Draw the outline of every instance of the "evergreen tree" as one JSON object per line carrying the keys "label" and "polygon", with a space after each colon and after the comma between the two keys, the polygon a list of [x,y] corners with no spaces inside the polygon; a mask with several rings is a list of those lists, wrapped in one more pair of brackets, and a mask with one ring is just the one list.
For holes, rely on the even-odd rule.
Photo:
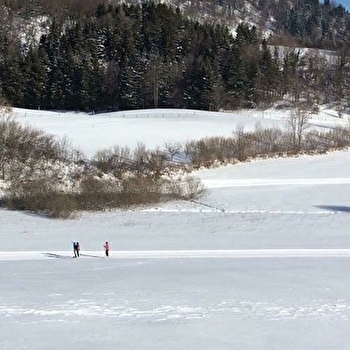
{"label": "evergreen tree", "polygon": [[124,36],[124,51],[121,62],[120,66],[120,70],[118,78],[119,104],[121,109],[135,109],[141,107],[141,98],[140,94],[141,78],[140,69],[141,71],[139,56],[135,43],[132,38],[129,37],[129,33],[125,31]]}
{"label": "evergreen tree", "polygon": [[119,71],[119,67],[116,61],[112,60],[107,63],[106,67],[102,73],[101,82],[101,109],[107,109],[114,110],[118,109],[119,105],[118,97],[119,93],[118,81]]}
{"label": "evergreen tree", "polygon": [[278,55],[276,52],[274,59],[269,48],[266,41],[263,39],[260,55],[259,64],[258,91],[259,99],[268,103],[273,102],[277,97],[279,78]]}
{"label": "evergreen tree", "polygon": [[19,47],[14,43],[12,45],[6,48],[3,47],[5,53],[4,58],[1,63],[0,70],[0,78],[2,91],[3,95],[12,105],[17,106],[24,106],[24,99],[25,79],[23,67],[24,67]]}
{"label": "evergreen tree", "polygon": [[298,101],[300,96],[300,88],[298,76],[298,67],[300,60],[300,52],[294,50],[290,50],[284,57],[283,70],[282,76],[283,76],[283,94],[291,93],[294,101]]}
{"label": "evergreen tree", "polygon": [[48,59],[45,51],[41,49],[37,50],[31,47],[26,57],[24,62],[25,72],[24,98],[23,102],[26,107],[33,108],[46,108],[45,101],[47,89],[46,82],[47,84],[47,77]]}

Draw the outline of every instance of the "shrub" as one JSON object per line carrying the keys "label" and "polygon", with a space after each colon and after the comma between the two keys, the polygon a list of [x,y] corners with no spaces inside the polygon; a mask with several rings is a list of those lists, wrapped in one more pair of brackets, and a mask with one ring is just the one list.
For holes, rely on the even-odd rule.
{"label": "shrub", "polygon": [[168,181],[166,186],[168,194],[170,198],[179,199],[190,200],[194,200],[198,199],[202,197],[206,194],[206,188],[198,178],[188,176],[184,179],[180,179],[182,178],[175,179]]}
{"label": "shrub", "polygon": [[54,161],[58,160],[65,161],[77,161],[82,159],[83,155],[71,147],[66,140],[56,140],[54,136],[51,135],[27,126],[25,127],[21,125],[16,121],[10,117],[0,119],[0,175],[3,180],[7,177],[7,169],[9,168],[9,164],[15,162],[24,164],[30,162],[35,163],[39,161],[46,161],[50,160]]}
{"label": "shrub", "polygon": [[58,191],[52,187],[50,183],[41,178],[40,180],[19,184],[12,184],[4,196],[4,205],[11,209],[32,211],[34,212],[41,213],[53,218],[65,218],[65,219],[74,217],[77,207],[76,200],[72,194],[65,193]]}
{"label": "shrub", "polygon": [[106,209],[120,206],[121,198],[121,191],[116,181],[103,179],[95,178],[91,176],[86,176],[82,181],[80,187],[80,191],[75,195],[77,200],[79,209],[82,210],[104,210]]}
{"label": "shrub", "polygon": [[139,176],[135,176],[127,179],[123,181],[122,188],[122,193],[121,191],[123,201],[122,202],[123,206],[127,206],[140,204],[155,203],[161,201],[162,197],[162,188],[163,180],[157,180],[151,177]]}
{"label": "shrub", "polygon": [[202,197],[206,194],[206,188],[198,178],[195,178],[189,176],[185,178],[183,192],[183,198],[189,200],[193,200],[198,199]]}
{"label": "shrub", "polygon": [[107,149],[97,152],[96,154],[92,159],[92,163],[103,173],[111,173],[116,177],[120,179],[124,176],[125,173],[131,171],[133,162],[131,158],[132,158],[131,152],[128,147],[122,147],[116,146],[113,148]]}

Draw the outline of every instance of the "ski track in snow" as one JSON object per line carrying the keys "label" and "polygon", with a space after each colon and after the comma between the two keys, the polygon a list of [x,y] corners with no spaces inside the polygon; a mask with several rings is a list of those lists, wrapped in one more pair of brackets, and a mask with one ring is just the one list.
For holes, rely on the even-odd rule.
{"label": "ski track in snow", "polygon": [[193,213],[215,213],[220,212],[230,214],[267,214],[298,215],[317,215],[326,216],[340,213],[339,211],[333,210],[324,211],[326,210],[311,211],[289,210],[257,210],[253,209],[247,210],[230,210],[218,208],[209,205],[205,203],[197,202],[193,203],[195,203],[206,207],[206,209],[200,208],[201,209],[195,208],[191,209],[187,208],[183,209],[171,208],[158,208],[144,209],[143,212],[153,212],[176,213],[182,213],[186,212]]}
{"label": "ski track in snow", "polygon": [[118,319],[123,322],[130,321],[160,322],[182,320],[209,318],[224,314],[232,319],[240,319],[253,318],[261,320],[320,319],[337,319],[350,320],[350,305],[349,301],[339,299],[332,302],[328,300],[313,300],[306,303],[301,302],[297,303],[286,304],[280,301],[242,301],[230,299],[213,304],[199,305],[176,304],[172,305],[156,305],[152,307],[141,308],[136,305],[131,305],[115,304],[115,300],[105,301],[99,303],[92,299],[82,299],[78,300],[71,300],[55,305],[50,304],[47,308],[42,306],[38,307],[21,307],[13,305],[0,305],[0,316],[6,318],[8,323],[12,317],[18,318],[19,316],[26,317],[26,320],[20,323],[32,323],[49,322],[58,318],[65,322],[70,322],[69,317],[73,317],[76,323],[76,317],[106,317]]}
{"label": "ski track in snow", "polygon": [[[99,251],[88,251],[81,254],[81,257],[75,260],[95,259],[185,259],[228,259],[281,258],[350,258],[350,249],[243,249],[241,250],[160,250],[126,251],[113,251],[109,257],[107,258]],[[34,251],[19,251],[15,252],[0,252],[0,261],[44,260],[47,259],[72,259],[72,252],[66,251],[54,251],[50,252]]]}
{"label": "ski track in snow", "polygon": [[302,179],[295,178],[285,179],[200,179],[206,187],[210,189],[216,188],[233,187],[242,187],[265,186],[280,186],[299,185],[308,186],[325,185],[346,184],[350,184],[350,178],[300,178]]}

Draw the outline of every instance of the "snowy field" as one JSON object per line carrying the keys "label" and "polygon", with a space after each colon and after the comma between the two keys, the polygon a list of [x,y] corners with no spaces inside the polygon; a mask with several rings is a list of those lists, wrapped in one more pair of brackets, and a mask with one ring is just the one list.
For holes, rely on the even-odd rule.
{"label": "snowy field", "polygon": [[[347,349],[350,341],[350,206],[349,202],[350,170],[350,151],[339,151],[325,155],[266,160],[195,172],[208,188],[208,194],[197,203],[177,202],[130,211],[116,211],[108,213],[86,213],[73,220],[51,220],[33,214],[0,210],[0,349],[85,349]],[[31,111],[16,110],[19,120],[60,136],[65,135],[89,155],[101,148],[116,144],[132,146],[143,141],[148,147],[210,135],[230,135],[239,123],[249,130],[259,120],[264,126],[283,125],[286,115],[281,112],[243,112],[232,114],[203,113],[191,111],[182,115],[177,111],[152,111],[152,117],[144,111],[120,114],[87,116],[67,113],[55,118]],[[331,126],[343,122],[328,111],[313,119],[313,126]],[[72,259],[71,240],[80,240],[82,247],[82,258]],[[107,240],[111,243],[111,255],[108,259],[103,256],[102,244]]]}
{"label": "snowy field", "polygon": [[[220,113],[190,110],[166,109],[127,111],[93,115],[77,113],[52,112],[20,109],[14,108],[13,113],[14,117],[25,125],[34,126],[45,131],[62,137],[66,137],[73,142],[74,146],[78,148],[88,156],[92,156],[96,151],[117,145],[135,148],[138,143],[143,143],[152,149],[157,147],[164,148],[165,142],[179,142],[184,143],[189,140],[210,136],[231,136],[238,126],[243,126],[245,131],[253,130],[258,121],[262,127],[284,127],[290,112],[271,110],[264,111],[246,110],[229,113]],[[335,111],[324,109],[309,122],[314,127],[326,128],[336,125],[347,125],[348,116],[346,114],[341,120]]]}

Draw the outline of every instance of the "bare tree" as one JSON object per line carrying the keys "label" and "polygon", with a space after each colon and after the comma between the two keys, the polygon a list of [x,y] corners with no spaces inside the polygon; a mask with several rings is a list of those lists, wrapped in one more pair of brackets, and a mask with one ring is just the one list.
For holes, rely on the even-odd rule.
{"label": "bare tree", "polygon": [[132,155],[134,169],[137,174],[141,174],[144,173],[147,168],[148,163],[149,161],[150,151],[147,149],[145,144],[141,142],[139,142],[136,148],[133,153],[133,157]]}
{"label": "bare tree", "polygon": [[157,149],[155,150],[150,152],[149,157],[148,164],[149,170],[154,177],[155,179],[159,179],[163,174],[165,170],[166,166],[166,163],[168,159],[166,152],[159,150],[161,149]]}
{"label": "bare tree", "polygon": [[173,142],[165,142],[165,148],[168,152],[170,156],[170,161],[172,161],[174,160],[174,156],[179,153],[182,149],[182,147],[181,143],[177,142],[171,143]]}
{"label": "bare tree", "polygon": [[301,147],[302,139],[305,133],[309,126],[309,121],[311,117],[310,113],[302,107],[298,106],[291,112],[289,119],[287,121],[288,130],[290,134],[292,144],[294,151],[300,151]]}
{"label": "bare tree", "polygon": [[8,145],[10,138],[10,126],[15,124],[9,112],[5,107],[1,107],[0,110],[0,169],[1,177],[4,181],[5,179],[5,170],[7,162],[9,158]]}
{"label": "bare tree", "polygon": [[117,145],[110,149],[102,150],[96,153],[92,160],[99,170],[105,173],[111,173],[118,178],[122,178],[127,171],[131,170],[133,162],[132,157],[131,150],[127,147],[120,147]]}

